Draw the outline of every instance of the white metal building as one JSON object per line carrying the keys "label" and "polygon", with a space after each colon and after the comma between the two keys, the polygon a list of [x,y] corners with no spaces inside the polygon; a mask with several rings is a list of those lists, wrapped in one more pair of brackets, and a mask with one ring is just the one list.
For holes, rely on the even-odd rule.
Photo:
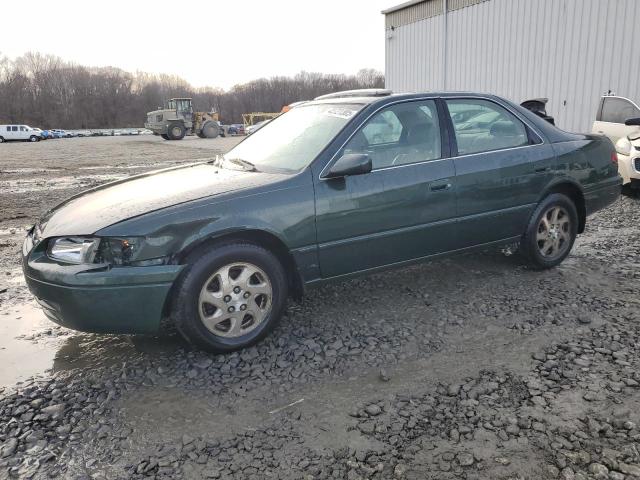
{"label": "white metal building", "polygon": [[601,95],[609,91],[640,102],[640,0],[415,0],[384,11],[386,22],[386,87],[396,91],[457,90],[495,93],[518,103],[527,99],[548,97],[547,110],[560,128],[572,131],[590,131]]}

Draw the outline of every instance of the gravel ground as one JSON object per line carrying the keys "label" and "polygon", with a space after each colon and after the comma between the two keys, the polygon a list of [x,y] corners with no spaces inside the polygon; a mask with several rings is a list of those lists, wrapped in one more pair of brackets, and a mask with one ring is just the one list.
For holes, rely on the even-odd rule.
{"label": "gravel ground", "polygon": [[6,144],[0,150],[0,361],[3,365],[0,392],[0,478],[84,478],[357,479],[640,479],[640,313],[640,207],[640,199],[627,197],[589,219],[587,229],[565,263],[552,271],[538,272],[524,268],[518,256],[487,251],[331,285],[311,291],[302,303],[291,303],[278,330],[258,346],[229,355],[210,355],[192,349],[176,337],[99,336],[72,332],[43,321],[21,279],[18,254],[24,230],[41,210],[90,185],[146,170],[206,158],[228,149],[237,139],[164,141],[151,137],[53,140],[36,144]]}

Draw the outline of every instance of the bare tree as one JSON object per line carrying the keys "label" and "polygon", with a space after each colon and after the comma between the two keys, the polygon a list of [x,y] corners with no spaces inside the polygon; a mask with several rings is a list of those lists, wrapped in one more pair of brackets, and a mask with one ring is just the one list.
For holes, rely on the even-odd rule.
{"label": "bare tree", "polygon": [[142,126],[147,112],[156,109],[171,97],[192,97],[196,111],[219,111],[223,123],[241,123],[243,113],[256,112],[279,112],[284,106],[296,101],[307,100],[323,94],[341,90],[380,87],[384,86],[384,75],[374,69],[362,69],[355,75],[329,74],[301,72],[293,77],[279,76],[259,79],[235,86],[228,91],[210,87],[195,88],[178,76],[165,74],[155,75],[142,72],[129,73],[113,67],[91,68],[64,61],[56,56],[29,52],[13,61],[0,53],[0,123],[23,123],[44,128],[114,128]]}

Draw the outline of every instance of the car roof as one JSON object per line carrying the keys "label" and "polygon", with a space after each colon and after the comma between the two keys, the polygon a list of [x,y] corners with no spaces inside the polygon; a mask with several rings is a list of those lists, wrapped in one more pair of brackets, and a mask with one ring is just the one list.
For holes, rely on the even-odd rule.
{"label": "car roof", "polygon": [[498,98],[491,94],[467,91],[431,91],[419,92],[389,93],[385,95],[378,95],[374,96],[366,95],[369,90],[363,90],[363,96],[356,96],[351,93],[355,91],[347,91],[348,95],[344,97],[337,96],[329,98],[324,98],[320,97],[305,103],[304,105],[339,104],[373,104],[377,103],[381,104],[391,103],[404,100],[409,100],[423,98],[452,97],[471,97],[491,99]]}

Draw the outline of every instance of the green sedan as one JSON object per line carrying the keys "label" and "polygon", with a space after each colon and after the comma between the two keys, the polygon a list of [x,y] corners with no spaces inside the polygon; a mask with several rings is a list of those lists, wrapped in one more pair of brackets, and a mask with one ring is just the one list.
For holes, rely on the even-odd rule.
{"label": "green sedan", "polygon": [[[27,284],[51,321],[80,331],[115,333],[151,333],[171,323],[191,342],[211,351],[226,352],[251,345],[269,334],[283,313],[288,296],[300,297],[308,287],[328,281],[489,246],[519,242],[521,253],[532,266],[542,269],[554,267],[568,257],[577,235],[584,231],[587,216],[617,200],[621,187],[614,147],[606,137],[566,133],[519,106],[493,95],[458,93],[393,94],[383,89],[328,94],[290,109],[216,160],[148,173],[95,188],[71,198],[46,213],[29,232],[23,247],[23,266]],[[472,116],[484,121],[461,121]]]}

